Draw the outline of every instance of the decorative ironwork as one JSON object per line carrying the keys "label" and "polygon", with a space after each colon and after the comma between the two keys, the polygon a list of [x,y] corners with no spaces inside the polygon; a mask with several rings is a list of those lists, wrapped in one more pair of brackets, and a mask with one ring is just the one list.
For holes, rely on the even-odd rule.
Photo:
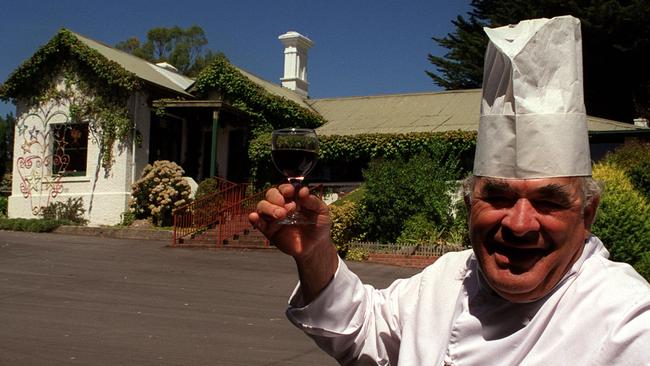
{"label": "decorative ironwork", "polygon": [[[63,103],[53,102],[34,107],[32,111],[19,117],[16,129],[19,136],[24,139],[21,145],[22,155],[16,157],[17,172],[20,180],[20,192],[24,198],[29,200],[32,214],[39,215],[42,208],[49,205],[63,190],[62,179],[67,168],[70,164],[70,156],[66,151],[66,146],[69,142],[64,134],[56,134],[60,130],[73,129],[80,124],[72,123]],[[87,148],[88,133],[84,134],[80,128],[81,136],[75,132],[74,136],[80,144],[85,136]]]}

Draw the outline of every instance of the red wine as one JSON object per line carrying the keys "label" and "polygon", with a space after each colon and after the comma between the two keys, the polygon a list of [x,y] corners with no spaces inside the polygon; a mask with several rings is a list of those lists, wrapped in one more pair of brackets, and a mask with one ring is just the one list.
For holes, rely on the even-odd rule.
{"label": "red wine", "polygon": [[276,168],[289,178],[299,178],[303,177],[315,166],[317,159],[317,153],[309,150],[293,149],[277,149],[272,151],[272,158]]}

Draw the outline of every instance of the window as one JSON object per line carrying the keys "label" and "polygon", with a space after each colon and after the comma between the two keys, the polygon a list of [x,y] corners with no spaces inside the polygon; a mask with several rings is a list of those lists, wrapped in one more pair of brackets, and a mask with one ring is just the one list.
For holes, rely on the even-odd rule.
{"label": "window", "polygon": [[58,174],[64,176],[85,176],[87,167],[88,131],[88,123],[76,123],[74,124],[55,124],[51,126],[51,130],[53,138],[52,174]]}

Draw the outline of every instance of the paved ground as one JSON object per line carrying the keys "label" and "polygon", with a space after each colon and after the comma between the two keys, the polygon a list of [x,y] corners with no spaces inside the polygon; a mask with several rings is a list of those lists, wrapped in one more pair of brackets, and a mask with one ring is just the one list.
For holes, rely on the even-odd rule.
{"label": "paved ground", "polygon": [[[296,282],[291,259],[276,251],[250,252],[194,250],[165,248],[165,242],[99,238],[56,234],[0,232],[0,365],[260,365],[336,365],[284,318],[287,297]],[[413,269],[352,262],[351,267],[367,282],[383,287],[395,278],[409,276],[417,271]]]}

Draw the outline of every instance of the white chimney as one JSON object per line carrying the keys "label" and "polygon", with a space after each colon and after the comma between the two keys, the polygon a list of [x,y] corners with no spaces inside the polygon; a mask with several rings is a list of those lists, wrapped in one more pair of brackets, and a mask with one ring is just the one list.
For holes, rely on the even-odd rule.
{"label": "white chimney", "polygon": [[649,123],[648,119],[644,118],[635,118],[634,121],[634,125],[637,127],[649,128]]}
{"label": "white chimney", "polygon": [[290,31],[277,37],[283,44],[285,48],[284,53],[284,76],[280,79],[283,87],[287,88],[305,97],[309,96],[308,95],[307,68],[307,50],[313,46],[313,42],[308,38],[294,31]]}

